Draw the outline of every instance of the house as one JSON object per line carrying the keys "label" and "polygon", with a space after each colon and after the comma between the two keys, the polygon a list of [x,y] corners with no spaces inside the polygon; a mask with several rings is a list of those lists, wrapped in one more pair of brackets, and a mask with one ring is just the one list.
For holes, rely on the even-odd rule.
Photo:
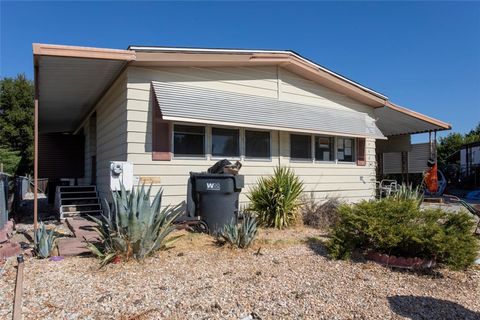
{"label": "house", "polygon": [[[469,176],[479,171],[480,167],[480,140],[475,142],[469,143],[462,146],[460,150],[460,165],[462,176]],[[478,186],[478,180],[477,183]]]}
{"label": "house", "polygon": [[126,161],[133,164],[133,174],[138,180],[153,184],[155,189],[162,187],[164,191],[164,205],[185,202],[189,171],[204,171],[220,159],[239,160],[243,163],[241,173],[245,175],[246,189],[240,200],[245,203],[248,189],[259,177],[271,174],[276,165],[291,166],[304,182],[306,192],[312,192],[317,198],[336,197],[351,201],[374,197],[378,153],[376,145],[381,143],[383,153],[409,148],[411,134],[451,129],[449,124],[393,104],[386,96],[317,64],[292,51],[180,48],[141,46],[131,46],[126,50],[119,50],[43,44],[33,44],[36,96],[36,143],[35,178],[72,178],[80,185],[96,185],[101,197],[107,197],[110,189],[110,161]]}

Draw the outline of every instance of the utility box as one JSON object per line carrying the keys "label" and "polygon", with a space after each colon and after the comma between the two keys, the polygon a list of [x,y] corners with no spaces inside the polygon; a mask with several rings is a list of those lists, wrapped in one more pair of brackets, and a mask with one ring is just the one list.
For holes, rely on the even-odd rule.
{"label": "utility box", "polygon": [[126,190],[132,190],[134,185],[133,168],[133,164],[129,162],[117,161],[110,161],[110,187],[112,191],[120,191],[120,186],[122,182]]}

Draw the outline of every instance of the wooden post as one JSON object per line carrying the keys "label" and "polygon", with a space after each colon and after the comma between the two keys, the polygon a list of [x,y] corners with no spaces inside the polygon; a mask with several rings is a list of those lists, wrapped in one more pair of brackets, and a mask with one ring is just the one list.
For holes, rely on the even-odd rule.
{"label": "wooden post", "polygon": [[[35,61],[34,73],[35,91],[34,114],[34,216],[33,220],[34,226],[34,233],[35,235],[38,227],[38,130],[39,132],[38,123],[38,110],[39,106],[38,101],[39,97],[38,82],[39,81],[38,76],[38,66]],[[36,239],[36,237],[33,238]]]}
{"label": "wooden post", "polygon": [[16,278],[15,289],[13,309],[13,315],[12,319],[15,320],[21,320],[22,318],[22,304],[23,288],[23,284],[24,262],[23,255],[18,255],[17,258],[18,265],[17,266],[17,273]]}

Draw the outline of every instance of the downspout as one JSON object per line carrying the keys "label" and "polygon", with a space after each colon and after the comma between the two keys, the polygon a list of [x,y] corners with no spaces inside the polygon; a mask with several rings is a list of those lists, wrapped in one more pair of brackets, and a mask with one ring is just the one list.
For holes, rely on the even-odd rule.
{"label": "downspout", "polygon": [[[38,226],[38,128],[38,111],[39,105],[38,101],[39,97],[38,78],[38,66],[35,60],[34,73],[35,92],[34,109],[34,220],[34,234],[35,236]],[[36,243],[36,237],[34,236],[35,245]]]}

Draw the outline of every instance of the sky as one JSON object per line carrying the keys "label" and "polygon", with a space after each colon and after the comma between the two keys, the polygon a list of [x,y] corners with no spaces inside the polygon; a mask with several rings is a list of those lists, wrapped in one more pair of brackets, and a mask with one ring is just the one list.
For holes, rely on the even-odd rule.
{"label": "sky", "polygon": [[[453,131],[466,133],[480,122],[480,2],[245,2],[52,2],[12,2],[0,0],[0,76],[12,77],[22,72],[33,79],[32,46],[34,42],[124,49],[131,45],[149,45],[224,48],[287,49],[292,50],[313,61],[387,96],[393,102],[452,124]],[[425,141],[425,135],[418,135],[413,141]]]}

